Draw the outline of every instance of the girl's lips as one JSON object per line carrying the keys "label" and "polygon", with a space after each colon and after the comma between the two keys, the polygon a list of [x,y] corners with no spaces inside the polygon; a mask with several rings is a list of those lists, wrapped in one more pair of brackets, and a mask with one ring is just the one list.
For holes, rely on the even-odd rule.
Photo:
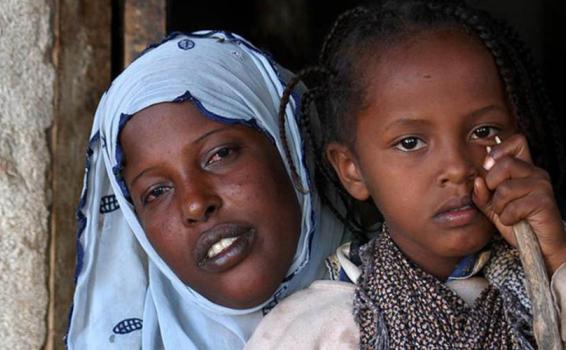
{"label": "girl's lips", "polygon": [[444,226],[453,227],[458,227],[467,225],[474,221],[476,217],[479,213],[478,210],[473,203],[469,203],[462,206],[445,210],[438,213],[434,215],[434,220]]}
{"label": "girl's lips", "polygon": [[[210,272],[223,272],[233,267],[238,264],[246,258],[251,250],[257,233],[253,227],[236,223],[229,224],[220,224],[202,233],[197,241],[195,248],[195,256],[199,267]],[[233,242],[219,252],[214,252],[214,254],[209,254],[215,249],[210,249],[224,238],[234,238]]]}

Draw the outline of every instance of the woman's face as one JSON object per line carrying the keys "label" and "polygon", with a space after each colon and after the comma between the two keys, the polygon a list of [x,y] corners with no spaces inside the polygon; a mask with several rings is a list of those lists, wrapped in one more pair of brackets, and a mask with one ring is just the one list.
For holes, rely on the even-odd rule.
{"label": "woman's face", "polygon": [[294,190],[275,146],[262,133],[242,125],[227,125],[207,119],[192,103],[163,103],[149,107],[137,113],[122,130],[120,140],[125,156],[124,178],[131,195],[137,215],[149,240],[160,255],[182,281],[214,303],[233,308],[249,308],[266,301],[274,292],[284,278],[294,256],[300,231],[301,214]]}

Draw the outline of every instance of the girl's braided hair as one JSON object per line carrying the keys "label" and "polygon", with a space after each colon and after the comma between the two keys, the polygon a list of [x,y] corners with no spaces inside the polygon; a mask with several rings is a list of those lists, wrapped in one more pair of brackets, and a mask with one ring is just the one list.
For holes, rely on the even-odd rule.
{"label": "girl's braided hair", "polygon": [[[366,88],[369,82],[365,74],[369,62],[387,48],[419,32],[445,29],[462,30],[477,38],[492,55],[521,132],[526,136],[536,165],[548,170],[557,189],[561,189],[565,167],[563,146],[561,142],[561,131],[553,113],[552,107],[542,82],[541,75],[529,51],[513,29],[501,21],[491,17],[487,12],[469,7],[461,0],[387,0],[370,7],[358,7],[345,12],[338,17],[324,41],[319,57],[319,66],[302,71],[298,76],[303,79],[317,72],[316,79],[306,81],[313,87],[303,95],[302,104],[301,124],[306,138],[312,140],[307,113],[314,101],[318,112],[322,133],[321,142],[310,142],[320,174],[317,178],[321,192],[330,185],[342,188],[325,158],[323,150],[328,143],[334,141],[349,144],[353,141],[357,115],[366,101]],[[352,227],[361,228],[360,224],[351,216],[341,215]],[[349,197],[341,190],[347,208],[351,205]],[[286,104],[289,99],[282,99],[281,103]],[[290,84],[287,89],[294,89]]]}

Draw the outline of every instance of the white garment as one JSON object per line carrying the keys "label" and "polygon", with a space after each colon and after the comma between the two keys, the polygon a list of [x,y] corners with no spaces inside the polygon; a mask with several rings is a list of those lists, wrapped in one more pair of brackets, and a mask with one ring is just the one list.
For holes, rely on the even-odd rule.
{"label": "white garment", "polygon": [[[353,317],[353,303],[356,284],[338,281],[315,281],[309,288],[299,291],[282,302],[264,318],[245,347],[246,350],[281,349],[309,350],[320,349],[328,350],[359,349],[359,329]],[[551,288],[561,324],[561,335],[563,343],[566,343],[566,262],[556,270],[551,279]],[[445,284],[468,303],[472,305],[475,300],[488,285],[487,280],[482,277],[472,277],[450,281]],[[356,280],[360,272],[351,266],[344,270],[351,280]],[[343,246],[337,249],[337,255],[340,263],[344,263]]]}
{"label": "white garment", "polygon": [[158,103],[189,100],[194,103],[205,116],[220,122],[248,124],[266,134],[273,142],[284,160],[283,146],[279,138],[278,113],[280,97],[291,74],[278,66],[271,59],[242,38],[231,33],[206,31],[186,35],[176,34],[141,55],[112,84],[102,98],[97,110],[91,134],[83,192],[77,215],[79,219],[77,278],[67,344],[70,349],[241,349],[263,316],[263,312],[290,293],[306,287],[313,281],[325,276],[324,259],[339,245],[344,229],[321,205],[310,182],[297,120],[295,95],[286,108],[286,132],[294,163],[297,167],[302,187],[311,191],[307,193],[296,192],[302,212],[301,232],[297,249],[285,280],[269,300],[250,309],[238,310],[214,304],[184,284],[160,257],[149,242],[135,214],[120,176],[122,154],[118,141],[118,133],[130,117],[142,109]]}

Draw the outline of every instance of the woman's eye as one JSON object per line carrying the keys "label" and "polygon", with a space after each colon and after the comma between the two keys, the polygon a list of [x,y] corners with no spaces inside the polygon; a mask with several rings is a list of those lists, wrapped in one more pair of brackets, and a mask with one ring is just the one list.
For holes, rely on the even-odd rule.
{"label": "woman's eye", "polygon": [[169,186],[165,186],[162,185],[152,188],[144,197],[142,201],[144,205],[152,202],[165,193],[166,193],[172,188]]}
{"label": "woman's eye", "polygon": [[482,126],[473,130],[471,138],[475,140],[482,139],[487,139],[491,138],[495,136],[499,130],[500,129],[495,127],[489,126]]}
{"label": "woman's eye", "polygon": [[219,149],[207,160],[206,165],[207,166],[211,165],[217,162],[227,158],[231,156],[235,151],[235,149],[233,148],[227,147],[223,147]]}
{"label": "woman's eye", "polygon": [[406,137],[401,140],[395,144],[395,147],[400,150],[405,152],[409,152],[418,150],[424,147],[425,145],[424,141],[417,137]]}

